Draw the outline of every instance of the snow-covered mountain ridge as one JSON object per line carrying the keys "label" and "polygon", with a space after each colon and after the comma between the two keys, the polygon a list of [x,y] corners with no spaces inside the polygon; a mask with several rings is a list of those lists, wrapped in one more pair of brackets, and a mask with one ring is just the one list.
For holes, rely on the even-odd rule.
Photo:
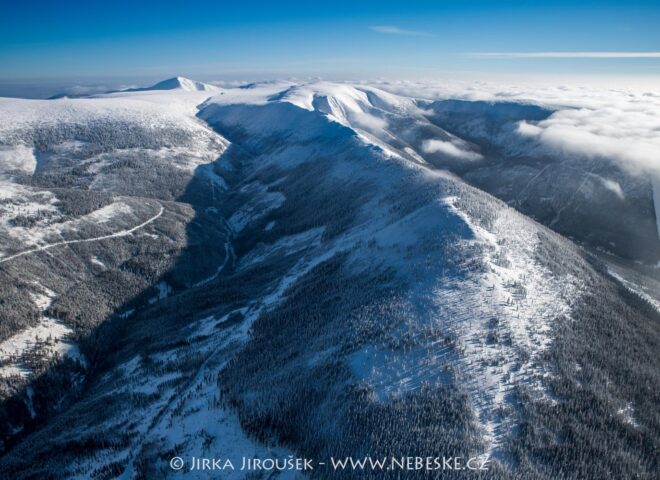
{"label": "snow-covered mountain ridge", "polygon": [[[76,100],[0,100],[0,130],[3,164],[1,284],[20,284],[2,300],[28,313],[3,319],[5,342],[52,317],[72,331],[65,340],[83,355],[51,356],[32,344],[2,362],[31,368],[19,379],[4,377],[2,429],[5,450],[0,469],[14,478],[33,478],[55,472],[60,478],[166,478],[174,475],[165,456],[298,454],[317,458],[369,453],[451,454],[491,459],[487,478],[555,478],[570,468],[619,476],[635,471],[652,478],[656,395],[649,387],[657,384],[657,310],[609,274],[596,257],[550,229],[568,233],[587,245],[602,246],[588,234],[596,224],[609,239],[623,235],[647,241],[621,247],[625,254],[639,247],[656,254],[654,208],[635,213],[643,226],[632,234],[628,224],[584,214],[601,198],[627,212],[654,200],[644,181],[618,168],[543,155],[514,129],[547,120],[553,112],[537,105],[446,103],[402,96],[366,85],[272,82],[213,93],[182,88],[114,93]],[[574,190],[543,177],[558,172],[580,179]],[[320,472],[315,478],[351,478],[350,473]],[[600,445],[617,438],[616,457]],[[549,188],[557,199],[538,199]]]}
{"label": "snow-covered mountain ridge", "polygon": [[[430,87],[425,92],[419,88],[415,93],[426,99],[405,97],[373,86],[316,82],[309,84],[286,84],[268,83],[212,99],[215,104],[255,104],[287,102],[304,109],[325,114],[329,118],[353,129],[367,142],[378,146],[389,153],[413,161],[452,171],[468,182],[500,198],[516,208],[556,230],[591,246],[654,265],[660,260],[660,236],[651,234],[660,224],[659,216],[653,205],[654,184],[660,176],[660,167],[652,152],[660,148],[660,139],[652,128],[660,126],[660,103],[639,113],[641,103],[656,98],[650,93],[615,92],[601,98],[593,92],[590,99],[579,90],[565,95],[564,106],[548,91],[526,96],[522,94],[502,94],[500,98],[481,93],[472,93],[478,100],[458,100],[459,93],[444,90],[449,99],[434,101],[426,98],[440,95]],[[568,124],[575,116],[583,122],[571,130]],[[640,136],[634,147],[627,146],[629,136]],[[383,89],[406,90],[401,86],[385,84]],[[611,131],[611,138],[597,137],[604,131]],[[617,117],[611,113],[616,107],[622,112]]]}

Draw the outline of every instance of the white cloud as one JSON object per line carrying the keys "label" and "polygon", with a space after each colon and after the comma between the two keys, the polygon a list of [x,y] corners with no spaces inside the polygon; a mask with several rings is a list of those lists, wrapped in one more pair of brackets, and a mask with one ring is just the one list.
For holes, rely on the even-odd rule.
{"label": "white cloud", "polygon": [[602,183],[604,187],[612,192],[618,196],[621,200],[625,200],[625,196],[621,186],[618,182],[610,179],[605,178],[601,176],[596,175]]}
{"label": "white cloud", "polygon": [[618,105],[614,103],[600,108],[585,108],[560,110],[545,120],[533,125],[521,121],[517,132],[524,136],[537,138],[541,144],[561,154],[571,154],[591,158],[601,158],[614,161],[630,173],[639,175],[649,173],[660,176],[660,110],[657,105],[633,105],[622,103]]}
{"label": "white cloud", "polygon": [[454,144],[450,142],[434,139],[430,140],[423,141],[422,150],[426,153],[441,153],[450,157],[460,159],[473,161],[483,158],[482,155],[475,152],[463,150],[459,148]]}
{"label": "white cloud", "polygon": [[592,51],[572,52],[550,51],[544,52],[477,52],[467,54],[470,56],[489,58],[660,58],[660,52],[643,52],[609,51]]}
{"label": "white cloud", "polygon": [[387,128],[388,124],[386,120],[382,118],[362,112],[356,112],[351,115],[351,120],[357,125],[368,130],[383,130]]}
{"label": "white cloud", "polygon": [[62,94],[65,95],[91,95],[105,93],[112,91],[120,90],[130,88],[136,88],[136,85],[129,84],[111,85],[101,85],[76,85],[63,89]]}
{"label": "white cloud", "polygon": [[395,26],[371,26],[370,29],[376,32],[380,33],[398,35],[416,36],[423,37],[432,37],[433,35],[427,32],[403,29],[399,27]]}
{"label": "white cloud", "polygon": [[[533,144],[519,148],[541,148],[556,153],[613,162],[632,175],[653,177],[660,183],[660,91],[656,84],[645,82],[620,81],[596,82],[592,79],[584,80],[564,79],[561,84],[550,81],[510,81],[503,83],[473,81],[382,82],[377,86],[391,92],[431,100],[451,99],[518,102],[540,105],[555,111],[548,119],[538,122],[520,122],[515,132],[521,137],[531,140]],[[515,143],[515,138],[509,136],[499,141]]]}
{"label": "white cloud", "polygon": [[532,124],[530,124],[525,121],[520,121],[517,126],[517,132],[522,135],[530,137],[534,136],[538,136],[543,132],[542,128]]}

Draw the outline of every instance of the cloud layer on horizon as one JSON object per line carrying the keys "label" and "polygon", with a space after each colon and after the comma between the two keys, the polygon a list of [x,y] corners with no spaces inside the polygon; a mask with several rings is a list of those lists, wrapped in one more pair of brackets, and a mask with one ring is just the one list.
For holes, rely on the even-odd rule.
{"label": "cloud layer on horizon", "polygon": [[619,51],[546,51],[542,52],[475,52],[466,54],[469,56],[487,58],[608,58],[612,59],[617,58],[660,58],[660,52],[652,51],[647,52]]}
{"label": "cloud layer on horizon", "polygon": [[572,155],[578,158],[597,159],[613,162],[633,176],[651,176],[660,186],[660,89],[652,90],[636,88],[593,88],[585,86],[540,84],[517,85],[512,83],[501,85],[482,82],[462,83],[418,82],[380,82],[378,87],[393,93],[431,100],[446,99],[480,100],[493,102],[504,101],[536,104],[555,110],[551,117],[539,122],[520,122],[515,132],[522,138],[532,142],[533,148],[539,148],[555,154]]}

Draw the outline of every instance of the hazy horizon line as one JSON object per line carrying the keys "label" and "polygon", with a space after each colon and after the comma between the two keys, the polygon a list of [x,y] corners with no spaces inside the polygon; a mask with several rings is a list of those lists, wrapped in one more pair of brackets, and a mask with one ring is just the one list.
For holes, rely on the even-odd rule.
{"label": "hazy horizon line", "polygon": [[537,52],[470,52],[465,55],[476,57],[509,58],[660,58],[660,51],[649,51],[645,52],[639,51],[572,51],[539,51]]}

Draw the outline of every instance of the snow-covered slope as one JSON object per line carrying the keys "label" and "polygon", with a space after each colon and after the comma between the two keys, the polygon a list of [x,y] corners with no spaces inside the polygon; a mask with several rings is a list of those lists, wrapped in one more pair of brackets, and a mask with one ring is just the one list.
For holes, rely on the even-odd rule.
{"label": "snow-covered slope", "polygon": [[[134,178],[137,172],[153,177],[158,169],[172,170],[175,176],[190,176],[196,167],[211,163],[226,146],[222,139],[195,118],[196,106],[208,97],[208,93],[195,91],[175,90],[167,91],[122,92],[81,99],[36,100],[0,99],[0,148],[2,152],[0,159],[9,158],[0,165],[0,176],[11,178],[12,174],[37,176],[43,178],[76,170],[77,181],[94,190],[124,191],[132,194],[132,183],[141,183],[136,192],[144,189],[145,176]],[[151,179],[156,195],[157,184],[174,180],[171,176]],[[121,169],[127,161],[140,162],[144,168]],[[168,195],[161,187],[160,194]],[[150,168],[151,173],[142,171]]]}
{"label": "snow-covered slope", "polygon": [[[42,370],[48,382],[23,383],[6,397],[2,429],[9,446],[0,470],[14,479],[54,474],[64,478],[168,478],[178,474],[168,464],[170,457],[223,457],[303,455],[320,461],[350,455],[474,456],[492,462],[487,478],[556,478],[569,472],[622,477],[632,472],[653,475],[653,451],[645,447],[657,441],[656,394],[646,387],[657,385],[657,312],[616,280],[584,249],[446,170],[486,161],[495,147],[438,120],[439,106],[364,85],[272,82],[225,90],[214,97],[177,79],[161,88],[50,102],[0,101],[1,122],[0,141],[12,160],[3,171],[10,208],[0,211],[7,217],[44,210],[33,220],[6,221],[6,237],[15,239],[0,266],[1,281],[8,285],[21,274],[41,283],[32,289],[52,292],[48,312],[37,311],[32,327],[23,325],[23,340],[46,318],[55,318],[77,333],[84,366],[70,355]],[[107,196],[60,222],[62,199],[79,191]],[[44,385],[58,392],[55,380],[85,386],[59,398],[60,410],[47,407]],[[355,473],[318,469],[317,478],[353,478]],[[52,235],[81,241],[48,247]],[[101,303],[106,309],[91,324],[85,317]],[[399,472],[363,472],[366,478],[395,477]],[[482,118],[503,113],[480,103]],[[471,131],[491,131],[491,119]],[[75,370],[74,382],[57,368]],[[187,472],[191,478],[206,478],[207,472]],[[593,171],[594,185],[609,186]],[[248,478],[248,472],[235,471],[230,478]],[[508,134],[496,129],[490,139]]]}
{"label": "snow-covered slope", "polygon": [[[166,91],[123,92],[81,99],[38,100],[0,99],[0,281],[3,286],[0,328],[0,395],[4,403],[29,391],[26,414],[3,420],[2,441],[27,429],[66,404],[68,396],[78,393],[90,365],[85,362],[85,336],[113,314],[124,315],[134,307],[122,305],[150,286],[150,278],[167,270],[186,243],[186,226],[195,211],[187,204],[171,202],[191,191],[189,197],[208,196],[227,187],[213,169],[213,162],[224,150],[228,143],[195,117],[197,105],[208,98],[208,92],[177,90]],[[51,297],[47,306],[35,305],[31,299],[47,291]],[[204,241],[214,242],[218,233],[209,228]],[[51,377],[58,378],[55,388],[47,383]],[[164,255],[154,261],[153,250]],[[197,274],[211,275],[202,268]]]}

